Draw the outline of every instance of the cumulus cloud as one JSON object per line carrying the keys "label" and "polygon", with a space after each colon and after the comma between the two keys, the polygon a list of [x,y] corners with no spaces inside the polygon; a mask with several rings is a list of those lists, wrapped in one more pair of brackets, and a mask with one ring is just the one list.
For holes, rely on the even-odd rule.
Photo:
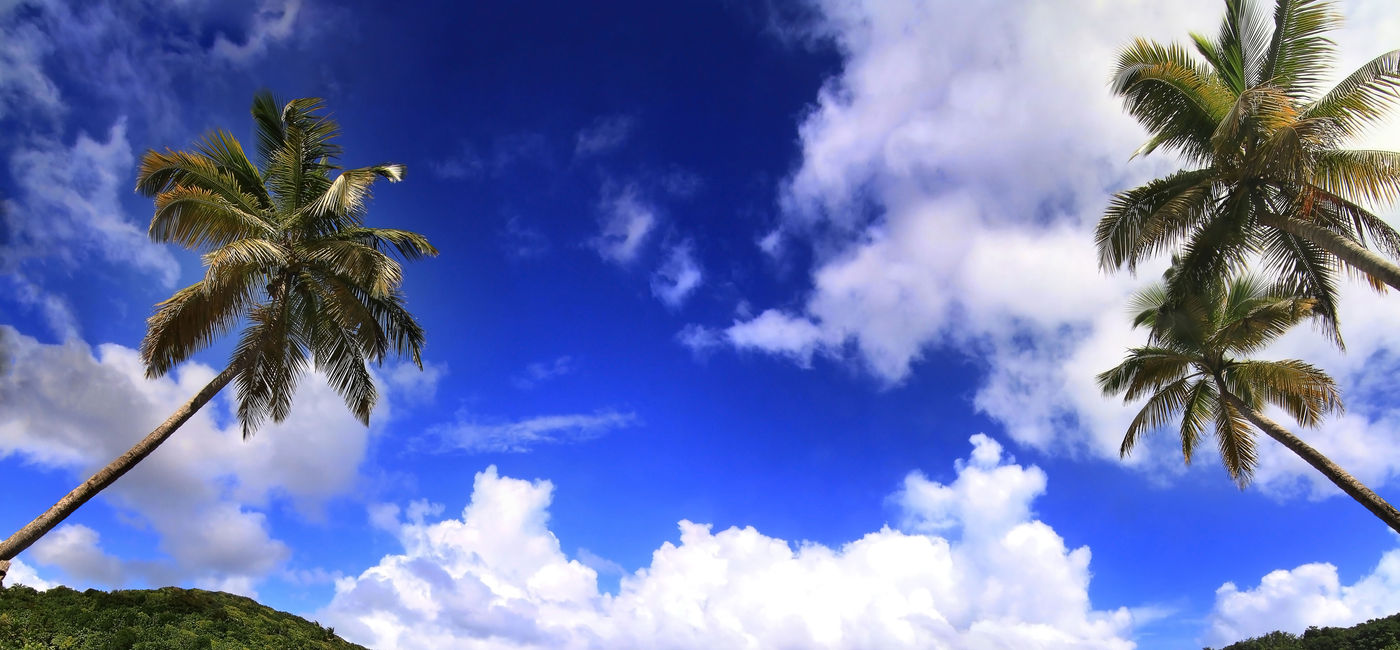
{"label": "cumulus cloud", "polygon": [[635,119],[628,115],[614,115],[597,118],[592,124],[577,133],[574,156],[580,158],[603,154],[615,150],[625,143],[635,128]]}
{"label": "cumulus cloud", "polygon": [[1257,587],[1243,590],[1228,581],[1217,590],[1215,604],[1210,616],[1206,642],[1221,645],[1278,630],[1299,634],[1311,626],[1346,627],[1375,618],[1391,615],[1400,608],[1400,549],[1384,553],[1374,570],[1349,585],[1341,584],[1336,567],[1329,563],[1310,563],[1288,570],[1276,570],[1264,576]]}
{"label": "cumulus cloud", "polygon": [[652,275],[651,284],[652,293],[667,306],[675,309],[680,307],[694,290],[703,283],[703,272],[694,255],[693,243],[688,240],[672,247],[663,265]]}
{"label": "cumulus cloud", "polygon": [[1132,616],[1127,609],[1095,610],[1088,600],[1089,548],[1069,549],[1050,526],[1033,518],[1031,504],[1045,489],[1045,476],[1038,468],[1016,465],[990,437],[977,435],[969,459],[957,462],[957,479],[943,485],[914,472],[891,499],[899,508],[903,529],[884,527],[838,548],[772,538],[750,527],[714,531],[711,526],[681,521],[679,543],[665,542],[654,552],[650,565],[622,578],[617,595],[600,593],[589,553],[570,560],[547,525],[552,484],[501,477],[493,466],[477,475],[470,502],[460,517],[433,522],[392,518],[403,552],[388,556],[358,575],[338,581],[333,602],[316,616],[353,640],[379,648],[444,647],[495,648],[860,648],[949,647],[1128,648]]}
{"label": "cumulus cloud", "polygon": [[[200,411],[155,452],[105,492],[102,497],[121,511],[129,512],[155,532],[165,557],[152,563],[111,565],[94,530],[73,523],[57,530],[32,550],[32,560],[60,568],[71,579],[112,587],[135,581],[159,582],[186,581],[249,593],[255,583],[289,558],[289,548],[273,536],[263,511],[275,502],[289,504],[305,514],[316,515],[325,501],[347,492],[356,483],[372,430],[358,423],[326,384],[318,378],[301,383],[291,416],[283,424],[267,426],[246,442],[226,399],[216,399]],[[0,457],[14,456],[36,466],[66,470],[80,480],[123,452],[215,376],[213,369],[191,362],[165,378],[147,381],[137,351],[108,343],[93,349],[77,338],[61,344],[43,344],[6,326],[0,326],[0,404]],[[34,515],[49,503],[34,503]],[[376,412],[376,427],[384,413]]]}
{"label": "cumulus cloud", "polygon": [[634,185],[628,185],[620,190],[605,194],[601,207],[601,231],[590,243],[605,260],[626,266],[635,260],[657,223],[656,207],[642,197],[639,189]]}
{"label": "cumulus cloud", "polygon": [[535,416],[514,421],[498,422],[483,421],[467,413],[459,413],[454,423],[434,427],[429,434],[442,448],[471,452],[526,452],[540,445],[583,441],[595,438],[614,430],[635,425],[639,421],[635,413],[610,410],[601,410],[594,413]]}
{"label": "cumulus cloud", "polygon": [[5,578],[6,584],[14,585],[21,584],[40,591],[44,591],[56,586],[56,583],[44,579],[37,574],[33,567],[20,560],[14,559]]}

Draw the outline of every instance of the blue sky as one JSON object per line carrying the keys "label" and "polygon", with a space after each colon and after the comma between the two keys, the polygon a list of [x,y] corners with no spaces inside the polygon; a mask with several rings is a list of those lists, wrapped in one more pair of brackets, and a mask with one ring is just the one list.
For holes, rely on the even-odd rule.
{"label": "blue sky", "polygon": [[[11,581],[105,588],[176,584],[233,590],[332,625],[352,640],[376,647],[1031,647],[1168,648],[1227,642],[1269,630],[1352,623],[1400,610],[1400,555],[1393,533],[1283,450],[1266,444],[1255,484],[1240,492],[1209,453],[1187,468],[1165,434],[1125,461],[1116,450],[1131,410],[1099,395],[1091,380],[1133,344],[1122,299],[1148,278],[1099,273],[1090,232],[1110,195],[1173,167],[1167,155],[1128,161],[1144,136],[1105,88],[1115,49],[1138,34],[1169,41],[1215,28],[1221,3],[973,3],[933,2],[418,3],[389,12],[381,3],[265,2],[251,6],[191,0],[177,4],[0,2],[0,360],[0,526],[13,531],[160,421],[223,366],[231,345],[221,341],[167,379],[145,381],[135,351],[152,305],[201,275],[197,256],[145,240],[151,204],[131,191],[142,151],[186,146],[214,126],[251,138],[247,108],[255,90],[324,98],[343,128],[344,164],[406,163],[406,182],[376,188],[370,221],[426,233],[443,254],[407,268],[407,300],[429,333],[424,372],[392,362],[376,369],[384,398],[366,430],[317,379],[302,387],[291,419],[242,442],[223,397],[205,409],[153,457],[19,558]],[[1348,285],[1342,314],[1347,356],[1304,328],[1269,352],[1322,365],[1342,384],[1349,408],[1307,438],[1386,497],[1400,472],[1400,401],[1386,386],[1400,354],[1392,297]],[[1400,17],[1381,0],[1346,3],[1339,69],[1349,69],[1400,43]],[[1363,146],[1400,149],[1400,124],[1378,128]]]}

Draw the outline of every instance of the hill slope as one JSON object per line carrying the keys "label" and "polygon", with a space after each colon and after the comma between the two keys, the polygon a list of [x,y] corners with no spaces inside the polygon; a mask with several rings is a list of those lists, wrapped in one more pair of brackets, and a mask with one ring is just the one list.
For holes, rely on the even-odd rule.
{"label": "hill slope", "polygon": [[1258,637],[1237,642],[1220,650],[1400,650],[1400,613],[1388,617],[1376,619],[1347,628],[1322,627],[1310,627],[1301,635],[1277,631]]}
{"label": "hill slope", "polygon": [[194,648],[231,649],[235,648],[364,649],[334,636],[334,631],[293,615],[268,608],[248,598],[219,592],[170,587],[153,590],[77,591],[60,586],[43,592],[17,585],[0,592],[0,648],[61,648],[79,650],[142,648]]}

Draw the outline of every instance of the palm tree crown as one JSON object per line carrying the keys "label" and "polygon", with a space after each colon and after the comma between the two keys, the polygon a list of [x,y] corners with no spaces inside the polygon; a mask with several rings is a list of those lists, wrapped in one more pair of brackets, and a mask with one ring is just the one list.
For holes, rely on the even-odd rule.
{"label": "palm tree crown", "polygon": [[1278,0],[1271,21],[1250,0],[1227,0],[1225,16],[1217,36],[1191,35],[1196,57],[1184,46],[1138,39],[1122,50],[1111,84],[1130,114],[1149,130],[1150,138],[1137,152],[1145,155],[1162,146],[1182,157],[1189,168],[1117,194],[1097,227],[1096,240],[1104,269],[1135,268],[1141,260],[1169,250],[1181,254],[1172,294],[1177,296],[1238,271],[1252,256],[1259,255],[1282,291],[1311,298],[1314,311],[1340,346],[1336,317],[1337,270],[1343,266],[1358,272],[1380,290],[1385,284],[1400,288],[1400,266],[1366,248],[1373,247],[1392,258],[1400,254],[1400,234],[1374,214],[1372,206],[1400,199],[1400,153],[1344,148],[1385,114],[1400,96],[1400,49],[1380,55],[1325,92],[1322,86],[1336,49],[1326,35],[1341,19],[1324,0]]}
{"label": "palm tree crown", "polygon": [[1159,283],[1137,294],[1133,301],[1134,325],[1150,328],[1149,345],[1132,348],[1121,364],[1097,377],[1104,394],[1123,394],[1126,402],[1149,396],[1124,436],[1119,453],[1129,455],[1142,434],[1162,427],[1180,417],[1181,450],[1187,463],[1211,422],[1225,468],[1241,487],[1249,482],[1257,461],[1254,438],[1256,430],[1249,417],[1267,404],[1277,406],[1305,427],[1315,426],[1326,413],[1342,410],[1342,405],[1334,381],[1322,371],[1299,360],[1263,361],[1238,358],[1258,351],[1305,318],[1315,315],[1314,299],[1285,295],[1267,289],[1263,281],[1248,276],[1210,285],[1183,300],[1172,299],[1166,286]]}
{"label": "palm tree crown", "polygon": [[381,362],[389,351],[409,357],[421,367],[422,329],[404,306],[401,266],[394,256],[407,260],[436,255],[437,251],[421,234],[364,226],[365,202],[376,179],[401,180],[404,166],[389,164],[343,170],[332,163],[342,152],[334,142],[339,130],[318,99],[295,99],[280,107],[267,92],[256,95],[252,108],[257,134],[257,166],[249,160],[239,142],[224,130],[211,131],[192,151],[148,151],[142,159],[136,190],[155,199],[156,209],[148,231],[155,241],[174,243],[203,253],[205,277],[158,305],[140,349],[150,377],[158,377],[246,319],[230,363],[237,389],[238,415],[247,437],[268,417],[279,422],[288,415],[295,386],[310,362],[323,373],[354,414],[366,425],[377,395],[365,362]]}

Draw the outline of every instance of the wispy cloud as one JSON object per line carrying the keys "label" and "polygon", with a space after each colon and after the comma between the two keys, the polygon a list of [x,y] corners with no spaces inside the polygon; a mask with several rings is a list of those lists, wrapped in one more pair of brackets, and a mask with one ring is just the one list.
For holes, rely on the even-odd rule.
{"label": "wispy cloud", "polygon": [[574,371],[576,367],[575,363],[571,356],[563,355],[551,361],[531,363],[520,373],[511,379],[512,384],[521,390],[529,390],[542,383],[568,374]]}
{"label": "wispy cloud", "polygon": [[684,301],[703,283],[703,272],[695,257],[692,242],[688,240],[672,247],[664,264],[652,275],[651,288],[653,295],[669,307],[675,309],[683,305]]}
{"label": "wispy cloud", "polygon": [[538,228],[526,222],[521,216],[510,216],[500,234],[500,242],[506,254],[513,258],[520,260],[526,260],[539,258],[545,255],[550,249],[550,242],[546,235]]}
{"label": "wispy cloud", "polygon": [[619,191],[606,193],[600,207],[601,215],[601,229],[599,234],[589,242],[605,260],[622,265],[628,265],[636,259],[642,247],[657,224],[656,207],[642,197],[639,189],[634,185],[627,185]]}
{"label": "wispy cloud", "polygon": [[633,426],[639,422],[635,413],[610,410],[604,410],[589,414],[546,415],[505,422],[481,420],[467,413],[459,413],[456,422],[432,428],[428,434],[445,450],[455,450],[478,453],[485,452],[527,452],[540,445],[578,442],[596,438],[614,430]]}
{"label": "wispy cloud", "polygon": [[302,4],[301,0],[264,0],[254,14],[243,43],[235,43],[222,33],[218,35],[212,47],[213,54],[241,63],[263,54],[271,45],[285,40],[291,35]]}
{"label": "wispy cloud", "polygon": [[621,147],[628,140],[635,128],[636,119],[628,115],[613,115],[598,118],[589,126],[577,132],[574,155],[577,159],[606,153]]}

